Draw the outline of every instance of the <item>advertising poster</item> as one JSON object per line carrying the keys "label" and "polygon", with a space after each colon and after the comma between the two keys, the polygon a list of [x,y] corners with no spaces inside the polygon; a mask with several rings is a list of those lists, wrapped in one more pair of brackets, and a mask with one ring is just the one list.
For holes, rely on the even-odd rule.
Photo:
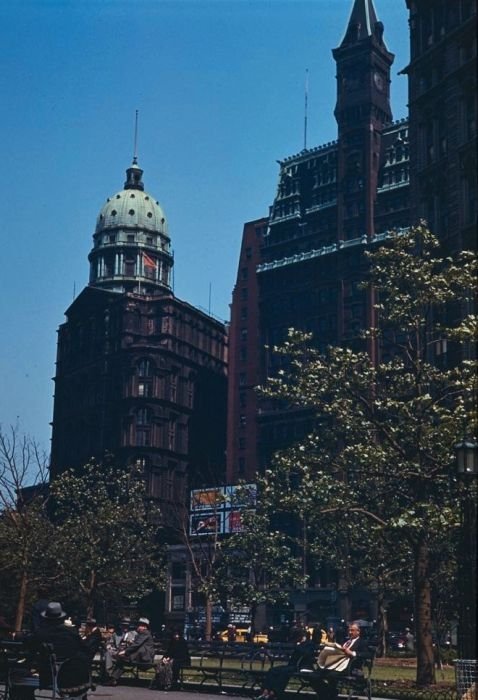
{"label": "advertising poster", "polygon": [[225,487],[225,495],[226,507],[236,509],[253,507],[256,505],[257,495],[257,488],[256,484],[246,484],[238,486],[234,485]]}
{"label": "advertising poster", "polygon": [[222,534],[224,526],[224,513],[220,512],[207,512],[209,513],[193,514],[191,515],[190,524],[190,535],[213,535],[217,533]]}
{"label": "advertising poster", "polygon": [[226,511],[225,518],[225,532],[230,533],[241,532],[243,528],[242,527],[241,511],[237,510]]}
{"label": "advertising poster", "polygon": [[218,488],[213,488],[194,490],[191,493],[191,511],[193,512],[199,510],[215,510],[222,508],[225,500],[224,487],[216,487]]}
{"label": "advertising poster", "polygon": [[234,485],[191,490],[190,529],[190,535],[206,535],[225,534],[239,532],[243,530],[241,515],[241,511],[255,509],[257,497],[257,487],[255,483],[238,486]]}

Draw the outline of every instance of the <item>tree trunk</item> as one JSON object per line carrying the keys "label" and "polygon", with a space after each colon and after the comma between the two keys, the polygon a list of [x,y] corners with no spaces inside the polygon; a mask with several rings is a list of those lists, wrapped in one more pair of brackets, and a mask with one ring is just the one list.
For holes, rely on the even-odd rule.
{"label": "tree trunk", "polygon": [[250,629],[250,638],[248,641],[252,642],[254,638],[256,630],[256,619],[257,609],[257,605],[255,602],[250,605],[250,618],[251,622]]}
{"label": "tree trunk", "polygon": [[421,536],[414,548],[414,586],[415,608],[417,667],[417,673],[416,680],[417,686],[426,686],[432,684],[435,679],[434,659],[432,635],[431,594],[429,575],[429,551],[424,536]]}
{"label": "tree trunk", "polygon": [[206,596],[205,607],[205,636],[207,641],[211,641],[212,631],[212,602],[209,596]]}
{"label": "tree trunk", "polygon": [[96,572],[91,570],[89,585],[86,591],[86,618],[94,618],[95,614],[96,583]]}
{"label": "tree trunk", "polygon": [[377,621],[378,633],[378,641],[376,653],[377,657],[383,657],[387,652],[388,617],[385,599],[384,591],[379,591],[377,597],[378,617]]}
{"label": "tree trunk", "polygon": [[25,606],[28,584],[28,576],[25,570],[22,575],[18,597],[15,624],[15,632],[21,632],[22,628],[25,611]]}

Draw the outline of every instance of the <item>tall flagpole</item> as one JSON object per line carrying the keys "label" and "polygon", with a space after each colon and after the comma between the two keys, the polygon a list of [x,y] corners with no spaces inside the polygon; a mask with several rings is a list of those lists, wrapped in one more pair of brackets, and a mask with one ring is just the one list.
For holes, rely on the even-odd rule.
{"label": "tall flagpole", "polygon": [[138,120],[139,110],[135,110],[135,120],[134,141],[134,148],[133,163],[137,165],[137,150],[138,128]]}
{"label": "tall flagpole", "polygon": [[308,75],[309,71],[306,68],[305,86],[305,90],[304,121],[304,150],[308,149],[307,148],[307,130],[308,108]]}
{"label": "tall flagpole", "polygon": [[[137,108],[135,111],[135,120],[134,137],[133,160],[133,165],[137,165],[137,149],[138,127],[138,117],[139,111]],[[138,294],[142,295],[141,280],[143,274],[143,270],[144,262],[142,253],[140,250],[138,261],[139,268],[138,273]]]}

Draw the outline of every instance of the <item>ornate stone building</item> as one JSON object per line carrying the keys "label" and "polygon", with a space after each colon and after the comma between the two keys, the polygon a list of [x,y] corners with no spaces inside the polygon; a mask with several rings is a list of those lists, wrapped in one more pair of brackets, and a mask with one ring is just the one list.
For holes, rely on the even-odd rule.
{"label": "ornate stone building", "polygon": [[[366,272],[364,252],[387,238],[389,230],[406,228],[424,218],[450,253],[476,247],[477,182],[476,178],[476,0],[403,0],[404,20],[407,6],[410,11],[411,62],[404,70],[409,77],[410,119],[393,122],[390,106],[390,70],[394,59],[384,42],[384,28],[377,15],[373,0],[351,0],[352,9],[343,39],[333,53],[337,66],[337,98],[335,112],[338,128],[338,140],[304,150],[280,161],[277,190],[265,228],[263,221],[246,224],[231,311],[231,355],[236,362],[229,375],[228,481],[251,480],[268,462],[272,452],[298,439],[309,429],[312,418],[305,410],[289,410],[258,400],[252,384],[255,376],[259,385],[279,370],[281,360],[270,349],[284,340],[290,327],[311,332],[319,349],[331,344],[362,348],[360,331],[373,321],[373,299],[358,287]],[[319,619],[332,610],[342,611],[346,596],[332,571],[310,572],[313,589],[294,601],[296,610],[308,608]],[[362,617],[370,598],[366,592],[352,591],[351,614]],[[442,343],[436,343],[437,362],[453,362],[452,351]],[[368,346],[371,356],[386,352],[383,348]],[[257,239],[252,233],[256,224],[266,231]],[[256,274],[251,277],[251,260],[257,261]],[[450,308],[448,313],[461,314],[464,309]],[[251,337],[259,344],[251,349]],[[246,251],[251,251],[248,267]]]}
{"label": "ornate stone building", "polygon": [[172,257],[167,222],[161,207],[153,196],[143,190],[142,173],[135,160],[128,170],[124,189],[108,198],[98,217],[90,255],[90,282],[66,311],[66,322],[59,327],[55,384],[51,468],[52,475],[68,467],[78,467],[93,457],[100,461],[108,452],[121,464],[136,462],[143,466],[148,482],[149,493],[164,505],[182,502],[189,488],[224,480],[227,339],[225,325],[176,297],[171,288]]}
{"label": "ornate stone building", "polygon": [[[408,121],[393,122],[390,106],[390,68],[394,59],[384,43],[384,29],[376,14],[372,0],[355,0],[341,45],[332,51],[337,64],[337,99],[335,114],[338,126],[338,140],[304,150],[281,161],[276,195],[271,207],[265,234],[259,239],[253,237],[250,224],[246,224],[231,314],[231,356],[237,360],[229,375],[229,406],[236,406],[254,391],[246,389],[254,375],[259,384],[279,369],[280,358],[271,352],[272,347],[283,342],[290,327],[312,332],[318,347],[344,343],[356,348],[361,344],[360,331],[371,322],[372,300],[358,287],[365,273],[364,250],[385,238],[389,230],[410,225],[410,211]],[[271,452],[297,438],[308,429],[308,416],[300,411],[281,411],[262,402],[254,420],[250,415],[255,398],[250,398],[244,410],[228,415],[228,480],[249,479],[266,464]],[[244,280],[244,268],[247,249],[254,251],[254,259],[258,262],[255,276],[249,269]],[[244,377],[248,380],[245,392],[241,383]],[[256,344],[255,349],[250,347],[252,337]],[[251,317],[257,320],[251,328]]]}
{"label": "ornate stone building", "polygon": [[477,5],[476,0],[405,0],[410,13],[410,63],[406,69],[409,81],[410,136],[411,150],[411,196],[414,220],[425,219],[451,252],[476,248],[476,223],[478,210],[477,163],[477,74],[476,69],[477,47],[476,33]]}

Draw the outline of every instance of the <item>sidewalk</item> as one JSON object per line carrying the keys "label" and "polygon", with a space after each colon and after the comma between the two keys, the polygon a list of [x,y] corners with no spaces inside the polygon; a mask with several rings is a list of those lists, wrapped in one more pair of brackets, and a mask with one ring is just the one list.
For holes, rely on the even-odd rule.
{"label": "sidewalk", "polygon": [[[171,691],[151,690],[147,688],[124,685],[120,685],[112,687],[98,685],[95,691],[88,693],[88,700],[91,700],[107,698],[127,700],[165,700],[199,700],[216,700],[225,694],[213,693],[203,693],[183,691]],[[250,700],[250,698],[241,698],[238,696],[234,696],[235,700]]]}

